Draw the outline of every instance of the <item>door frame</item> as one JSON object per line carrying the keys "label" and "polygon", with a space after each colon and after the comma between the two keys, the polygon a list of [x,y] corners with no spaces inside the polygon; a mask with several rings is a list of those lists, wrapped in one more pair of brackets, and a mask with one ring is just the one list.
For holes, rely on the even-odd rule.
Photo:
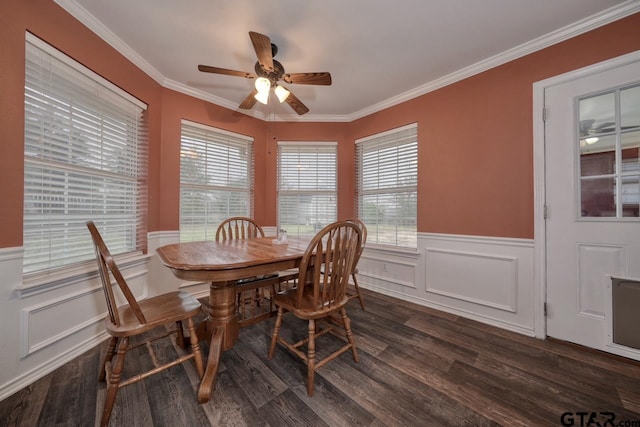
{"label": "door frame", "polygon": [[534,321],[534,336],[543,339],[547,336],[545,311],[546,293],[546,224],[544,215],[546,195],[545,154],[544,96],[546,89],[576,79],[603,72],[635,62],[640,61],[640,50],[633,52],[539,81],[533,83],[533,133],[534,189]]}

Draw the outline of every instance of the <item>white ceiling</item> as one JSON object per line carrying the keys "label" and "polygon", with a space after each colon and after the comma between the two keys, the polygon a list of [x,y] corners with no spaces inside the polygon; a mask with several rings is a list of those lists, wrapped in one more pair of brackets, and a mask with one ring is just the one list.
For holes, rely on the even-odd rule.
{"label": "white ceiling", "polygon": [[286,85],[311,111],[304,116],[297,116],[288,105],[272,100],[268,106],[257,103],[251,111],[237,110],[267,120],[349,121],[414,97],[633,13],[640,11],[640,0],[400,0],[396,2],[375,0],[329,0],[313,1],[291,0],[132,0],[54,0],[164,86],[235,110],[253,87],[253,81],[239,77],[201,73],[196,66],[202,64],[252,73],[257,59],[247,32],[253,31],[268,35],[280,50],[275,58],[284,65],[286,72],[311,72],[330,71],[333,79],[332,86]]}

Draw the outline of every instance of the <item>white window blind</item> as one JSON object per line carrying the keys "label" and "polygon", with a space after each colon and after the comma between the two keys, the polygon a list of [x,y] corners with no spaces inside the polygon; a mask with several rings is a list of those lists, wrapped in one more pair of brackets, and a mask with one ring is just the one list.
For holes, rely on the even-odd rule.
{"label": "white window blind", "polygon": [[147,151],[144,112],[146,105],[40,40],[27,33],[25,71],[25,120],[23,270],[25,274],[56,268],[95,258],[90,235],[85,224],[89,219],[95,221],[113,255],[143,249],[146,245],[144,222],[146,195],[146,167]]}
{"label": "white window blind", "polygon": [[337,217],[337,143],[330,142],[324,143],[308,143],[278,142],[278,227],[285,230],[292,235],[312,235],[328,224],[335,221]]}
{"label": "white window blind", "polygon": [[373,243],[413,248],[417,247],[417,126],[413,124],[356,141],[357,199],[358,217],[365,222],[368,232],[367,243]]}
{"label": "white window blind", "polygon": [[181,141],[180,228],[180,241],[213,240],[218,225],[229,216],[252,216],[254,158],[253,153],[253,139],[245,136],[183,120]]}

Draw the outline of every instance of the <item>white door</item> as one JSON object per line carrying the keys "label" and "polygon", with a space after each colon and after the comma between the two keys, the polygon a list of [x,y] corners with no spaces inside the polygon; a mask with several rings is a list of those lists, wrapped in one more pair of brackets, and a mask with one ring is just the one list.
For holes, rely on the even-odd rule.
{"label": "white door", "polygon": [[611,276],[640,279],[640,165],[638,148],[640,144],[640,61],[545,88],[545,144],[546,266],[547,335],[556,338],[639,359],[640,351],[612,349],[611,332]]}

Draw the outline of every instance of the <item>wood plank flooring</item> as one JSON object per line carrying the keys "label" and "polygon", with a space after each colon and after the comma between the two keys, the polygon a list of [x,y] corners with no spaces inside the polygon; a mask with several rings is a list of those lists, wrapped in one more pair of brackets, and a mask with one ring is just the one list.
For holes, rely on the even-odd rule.
{"label": "wood plank flooring", "polygon": [[[314,398],[306,396],[306,366],[280,345],[271,361],[267,360],[267,351],[274,318],[241,330],[238,344],[224,354],[211,402],[200,405],[196,399],[197,375],[193,364],[181,365],[120,390],[111,420],[113,426],[423,426],[457,425],[478,426],[587,426],[591,420],[602,424],[611,415],[619,425],[640,426],[640,363],[558,342],[534,339],[364,290],[367,311],[361,311],[357,301],[350,302],[348,308],[361,360],[357,364],[347,352],[317,371]],[[0,403],[0,426],[96,426],[103,402],[105,386],[96,380],[103,343]],[[288,338],[302,338],[306,333],[306,325],[288,314],[281,333]],[[318,341],[319,356],[341,344],[335,337],[325,336]],[[125,366],[132,371],[150,362],[128,356]],[[156,348],[160,355],[175,353],[175,347],[165,340]]]}

